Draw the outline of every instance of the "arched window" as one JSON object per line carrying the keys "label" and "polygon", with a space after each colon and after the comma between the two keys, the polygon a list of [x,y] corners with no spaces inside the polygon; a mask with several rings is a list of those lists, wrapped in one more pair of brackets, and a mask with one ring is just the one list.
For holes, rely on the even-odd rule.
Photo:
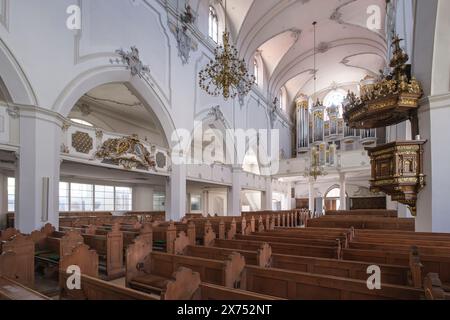
{"label": "arched window", "polygon": [[95,126],[93,124],[87,121],[80,119],[75,118],[71,118],[70,120],[75,123],[91,127]]}
{"label": "arched window", "polygon": [[[341,90],[334,90],[330,92],[329,92],[324,99],[323,104],[326,108],[329,108],[333,106],[338,108],[338,113],[339,111],[338,117],[342,117],[343,115],[343,103],[346,97],[346,95],[345,91]],[[325,114],[325,120],[329,120],[329,117],[327,111]]]}
{"label": "arched window", "polygon": [[209,36],[214,42],[218,43],[219,39],[219,26],[218,17],[215,9],[211,6],[209,6]]}
{"label": "arched window", "polygon": [[287,100],[286,91],[284,87],[282,87],[279,91],[278,97],[279,103],[280,108],[284,111],[286,111],[287,105]]}
{"label": "arched window", "polygon": [[255,58],[253,64],[254,70],[255,82],[259,87],[260,83],[259,70],[259,65],[257,60]]}

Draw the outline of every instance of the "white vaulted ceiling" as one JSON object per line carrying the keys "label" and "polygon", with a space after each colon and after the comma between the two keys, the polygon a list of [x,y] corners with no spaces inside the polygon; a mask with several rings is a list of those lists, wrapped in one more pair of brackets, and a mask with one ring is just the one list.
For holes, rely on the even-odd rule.
{"label": "white vaulted ceiling", "polygon": [[[228,0],[228,14],[240,53],[247,61],[251,61],[256,52],[260,52],[265,68],[268,93],[274,97],[281,87],[286,86],[290,103],[300,92],[311,96],[314,92],[312,71],[313,67],[313,22],[317,20],[317,47],[318,51],[317,62],[317,92],[333,87],[357,83],[366,76],[378,74],[379,70],[385,67],[387,54],[385,30],[385,22],[386,4],[385,0]],[[374,5],[381,9],[381,30],[370,30],[366,25],[373,12],[367,9]]]}

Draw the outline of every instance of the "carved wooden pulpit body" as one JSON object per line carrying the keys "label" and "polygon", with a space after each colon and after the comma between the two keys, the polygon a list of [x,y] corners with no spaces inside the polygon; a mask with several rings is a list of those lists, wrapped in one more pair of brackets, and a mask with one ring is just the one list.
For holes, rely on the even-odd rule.
{"label": "carved wooden pulpit body", "polygon": [[415,217],[416,211],[416,204],[417,196],[420,191],[425,185],[425,176],[423,173],[423,145],[427,142],[423,140],[415,141],[398,141],[372,148],[366,148],[371,159],[372,175],[370,182],[371,190],[375,192],[383,192],[391,196],[393,200],[409,206],[411,212]]}

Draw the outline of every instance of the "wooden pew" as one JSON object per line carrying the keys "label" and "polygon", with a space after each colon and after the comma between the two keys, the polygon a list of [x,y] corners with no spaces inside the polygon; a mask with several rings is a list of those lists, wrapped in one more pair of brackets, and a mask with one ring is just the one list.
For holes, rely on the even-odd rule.
{"label": "wooden pew", "polygon": [[[288,255],[272,254],[272,249],[267,243],[263,244],[257,251],[250,251],[212,247],[194,246],[189,246],[186,239],[178,237],[176,241],[175,249],[177,254],[192,256],[216,260],[224,260],[235,250],[245,257],[246,264],[269,268],[274,268],[298,271],[343,277],[362,280],[367,279],[367,268],[373,264],[369,263],[320,258],[296,256]],[[380,264],[379,265],[381,269],[382,283],[396,284],[401,285],[413,285],[412,280],[409,276],[410,272],[410,267]],[[421,278],[419,282],[419,288],[421,285]]]}
{"label": "wooden pew", "polygon": [[340,239],[327,240],[317,239],[294,238],[286,237],[281,237],[269,236],[264,233],[255,233],[251,235],[236,235],[235,240],[252,241],[259,241],[271,243],[273,242],[282,243],[287,243],[301,245],[321,246],[326,247],[333,247],[341,245]]}
{"label": "wooden pew", "polygon": [[248,301],[271,300],[284,300],[284,299],[277,297],[266,295],[256,293],[238,289],[232,289],[221,286],[205,283],[200,283],[200,291],[198,295],[194,296],[194,300],[207,300],[236,301]]}
{"label": "wooden pew", "polygon": [[342,249],[343,260],[364,261],[376,264],[378,263],[387,264],[392,264],[404,266],[410,266],[412,260],[415,261],[416,278],[422,279],[424,274],[433,273],[438,273],[445,287],[450,287],[450,257],[446,256],[441,256],[418,254],[417,250],[412,247],[410,253],[402,252],[391,252],[380,250]]}
{"label": "wooden pew", "polygon": [[[289,244],[285,243],[271,242],[267,243],[272,247],[272,253],[278,254],[293,255],[317,257],[331,258],[338,259],[341,257],[341,248],[337,242],[336,247],[327,247],[313,246]],[[208,244],[214,247],[244,250],[256,251],[260,246],[264,244],[264,242],[258,241],[226,240],[215,239],[212,243]]]}
{"label": "wooden pew", "polygon": [[28,287],[18,282],[11,279],[12,278],[5,277],[0,274],[0,300],[51,300],[51,299]]}
{"label": "wooden pew", "polygon": [[123,237],[123,233],[120,229],[120,224],[115,224],[110,231],[104,231],[103,234],[98,234],[97,230],[88,229],[86,233],[82,234],[85,243],[92,249],[96,251],[100,259],[99,267],[103,271],[105,279],[110,280],[116,279],[124,276],[125,272],[124,261],[124,251],[123,247],[124,243]]}
{"label": "wooden pew", "polygon": [[439,278],[439,275],[435,273],[430,273],[425,277],[424,282],[425,295],[427,300],[450,300],[450,294],[444,291],[442,284]]}
{"label": "wooden pew", "polygon": [[225,261],[214,260],[183,256],[157,252],[152,252],[152,247],[148,242],[141,238],[137,238],[134,245],[129,246],[127,250],[127,266],[126,279],[127,287],[129,287],[149,293],[157,293],[161,291],[174,271],[181,266],[188,267],[194,271],[199,273],[200,277],[203,282],[234,288],[241,280],[241,274],[245,264],[245,260],[239,253],[234,253]]}
{"label": "wooden pew", "polygon": [[200,246],[194,246],[190,245],[189,240],[183,232],[180,233],[175,241],[175,254],[214,260],[226,260],[235,252],[241,254],[245,259],[246,264],[257,265],[263,267],[268,267],[271,262],[271,247],[266,243],[261,245],[259,249],[255,251],[241,250],[221,248]]}
{"label": "wooden pew", "polygon": [[360,216],[364,217],[369,216],[382,217],[393,218],[397,218],[399,213],[395,210],[389,210],[367,209],[359,209],[357,210],[327,210],[326,212],[326,216]]}
{"label": "wooden pew", "polygon": [[[390,230],[369,230],[359,229],[355,231],[355,239],[360,239],[363,243],[366,239],[370,241],[383,240],[389,241],[404,240],[418,240],[423,241],[427,240],[432,241],[438,241],[446,243],[450,242],[450,233],[434,233],[418,232],[402,231],[398,230],[394,231]],[[440,246],[443,243],[439,243]]]}
{"label": "wooden pew", "polygon": [[14,228],[7,228],[6,230],[0,231],[0,242],[3,241],[7,241],[9,240],[20,233],[21,232]]}
{"label": "wooden pew", "polygon": [[381,290],[369,290],[366,281],[356,280],[338,277],[313,274],[277,269],[266,269],[253,266],[246,266],[245,271],[245,281],[240,288],[250,291],[279,297],[291,300],[356,300],[360,299],[369,300],[391,300],[395,299],[412,300],[420,300],[424,295],[424,290],[409,287],[386,284],[382,285]]}
{"label": "wooden pew", "polygon": [[[412,241],[411,244],[406,244],[398,243],[400,244],[377,242],[366,242],[352,241],[349,245],[349,249],[370,250],[377,250],[391,252],[401,252],[408,253],[411,249],[412,244],[416,242]],[[432,255],[439,256],[450,256],[450,246],[433,246],[419,245],[415,245],[421,255],[425,255],[432,256]]]}
{"label": "wooden pew", "polygon": [[2,246],[2,251],[0,255],[0,275],[13,281],[30,288],[34,288],[34,282],[35,278],[34,269],[34,256],[35,252],[34,243],[30,237],[18,234],[9,241],[4,242]]}
{"label": "wooden pew", "polygon": [[81,234],[76,230],[65,232],[67,233],[56,232],[54,227],[47,223],[41,230],[32,232],[30,236],[35,244],[35,255],[36,267],[43,270],[44,275],[47,277],[58,276],[58,266],[60,258],[71,253],[73,249],[79,245],[84,243],[84,240]]}
{"label": "wooden pew", "polygon": [[395,218],[348,216],[325,216],[318,218],[308,220],[307,227],[312,228],[318,227],[333,228],[348,228],[353,227],[356,229],[375,229],[396,230],[415,231],[415,220],[407,218]]}
{"label": "wooden pew", "polygon": [[[99,259],[97,254],[94,250],[90,250],[87,245],[81,245],[74,249],[72,253],[63,257],[61,260],[59,272],[60,286],[60,299],[79,300],[159,300],[152,296],[126,288],[98,279],[98,269]],[[76,289],[68,288],[68,278],[73,274],[67,273],[67,267],[77,265],[80,269],[80,281],[81,289]]]}
{"label": "wooden pew", "polygon": [[304,229],[300,229],[295,232],[285,232],[281,230],[271,231],[267,231],[260,233],[252,233],[253,236],[264,236],[280,238],[286,238],[304,240],[324,240],[333,241],[339,239],[341,243],[344,248],[348,247],[348,244],[351,238],[350,231],[347,233],[342,232],[324,233],[320,232],[316,233],[308,232],[303,232]]}
{"label": "wooden pew", "polygon": [[[296,271],[325,275],[342,277],[352,279],[363,280],[367,280],[368,276],[367,271],[368,267],[373,263],[355,261],[351,261],[331,259],[312,257],[307,257],[287,255],[273,254],[271,257],[271,266],[272,268]],[[381,270],[381,279],[382,283],[409,286],[415,286],[410,276],[410,268],[406,266],[402,266],[383,264],[377,264]],[[418,282],[418,286],[420,287],[422,283]]]}

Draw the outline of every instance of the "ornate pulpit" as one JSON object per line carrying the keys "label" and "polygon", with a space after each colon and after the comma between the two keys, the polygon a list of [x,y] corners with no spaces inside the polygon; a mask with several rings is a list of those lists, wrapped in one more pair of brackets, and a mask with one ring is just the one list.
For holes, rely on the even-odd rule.
{"label": "ornate pulpit", "polygon": [[371,159],[372,177],[370,181],[371,191],[376,192],[383,192],[391,196],[393,200],[409,206],[412,214],[416,215],[416,205],[417,195],[425,185],[425,176],[423,173],[423,146],[427,141],[419,140],[421,141],[398,141],[372,148],[366,148]]}

